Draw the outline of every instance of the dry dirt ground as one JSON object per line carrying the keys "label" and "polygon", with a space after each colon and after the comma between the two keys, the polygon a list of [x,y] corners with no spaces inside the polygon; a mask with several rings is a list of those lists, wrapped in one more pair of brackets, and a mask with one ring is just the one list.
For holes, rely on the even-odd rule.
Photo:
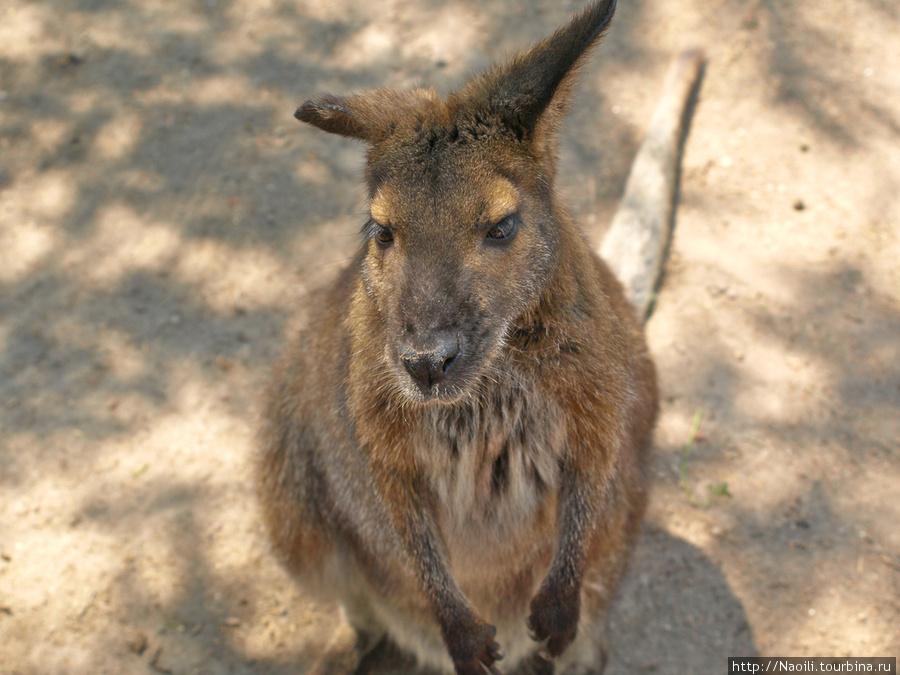
{"label": "dry dirt ground", "polygon": [[[304,673],[335,625],[334,609],[310,605],[268,554],[249,478],[259,389],[286,331],[302,319],[307,290],[329,281],[355,248],[364,205],[359,185],[362,148],[298,124],[291,112],[309,94],[430,81],[446,92],[467,73],[547,33],[581,4],[572,0],[188,0],[1,0],[0,5],[0,672],[19,675],[129,673]],[[622,0],[609,37],[583,74],[583,86],[563,135],[561,188],[591,238],[598,242],[612,214],[671,57],[686,45],[705,45],[710,59],[685,153],[675,240],[648,335],[659,366],[664,402],[655,445],[652,497],[644,535],[613,620],[611,673],[720,673],[736,654],[900,656],[900,6],[893,0]],[[685,450],[697,414],[702,419],[687,460]],[[376,658],[366,672],[386,672]]]}

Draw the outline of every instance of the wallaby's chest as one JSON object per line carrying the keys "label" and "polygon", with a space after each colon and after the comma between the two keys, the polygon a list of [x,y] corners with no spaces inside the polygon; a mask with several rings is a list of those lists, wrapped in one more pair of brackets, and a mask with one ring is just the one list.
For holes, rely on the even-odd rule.
{"label": "wallaby's chest", "polygon": [[466,405],[452,408],[437,408],[419,430],[420,437],[417,445],[417,459],[438,500],[438,520],[445,537],[464,544],[479,541],[478,549],[484,544],[484,538],[500,533],[506,541],[515,530],[532,528],[548,498],[554,503],[559,481],[559,469],[566,436],[565,422],[557,406],[520,381],[505,378],[490,391]]}

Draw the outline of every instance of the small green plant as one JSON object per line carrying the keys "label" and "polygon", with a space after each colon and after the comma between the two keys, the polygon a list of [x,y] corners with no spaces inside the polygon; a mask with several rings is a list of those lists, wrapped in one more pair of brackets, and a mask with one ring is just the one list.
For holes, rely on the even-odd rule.
{"label": "small green plant", "polygon": [[729,490],[728,482],[723,481],[718,483],[708,485],[708,489],[713,497],[731,497]]}
{"label": "small green plant", "polygon": [[696,411],[683,451],[679,467],[679,484],[691,505],[700,508],[709,508],[712,497],[731,497],[727,481],[707,485],[709,496],[703,500],[697,497],[689,487],[688,478],[688,461],[692,452],[702,420],[702,408]]}

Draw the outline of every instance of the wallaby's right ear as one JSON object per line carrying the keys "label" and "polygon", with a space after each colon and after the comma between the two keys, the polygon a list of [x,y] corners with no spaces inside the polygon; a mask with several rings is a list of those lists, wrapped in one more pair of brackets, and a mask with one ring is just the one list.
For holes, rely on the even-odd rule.
{"label": "wallaby's right ear", "polygon": [[309,100],[299,107],[295,113],[296,118],[326,131],[372,143],[382,140],[391,134],[403,120],[421,118],[429,108],[435,109],[440,101],[433,89],[418,88],[411,91],[397,91],[386,89],[377,89],[345,97],[325,95]]}
{"label": "wallaby's right ear", "polygon": [[364,140],[369,140],[370,132],[367,126],[354,109],[354,97],[338,97],[327,95],[314,99],[308,100],[295,111],[295,117],[299,120],[317,127],[327,132]]}

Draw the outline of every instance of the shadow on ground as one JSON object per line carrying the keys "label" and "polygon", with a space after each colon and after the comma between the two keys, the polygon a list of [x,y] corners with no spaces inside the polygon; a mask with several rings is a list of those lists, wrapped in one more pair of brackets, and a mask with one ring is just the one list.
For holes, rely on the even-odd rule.
{"label": "shadow on ground", "polygon": [[[330,13],[299,3],[196,2],[180,4],[45,1],[13,4],[22,38],[0,53],[0,261],[0,493],[13,518],[0,524],[0,573],[13,582],[0,597],[0,641],[12,646],[12,673],[115,672],[148,665],[158,673],[296,673],[326,641],[334,612],[310,605],[272,561],[255,515],[248,459],[258,393],[285,331],[308,289],[326,283],[352,252],[361,218],[360,148],[294,124],[291,113],[307,94],[422,81],[457,82],[471,66],[544,34],[579,4],[462,7],[474,20],[458,37],[466,63],[447,63],[439,53],[441,27],[430,26],[418,48],[419,20],[444,18],[456,5],[447,0],[407,5],[385,19],[378,3]],[[715,335],[685,331],[672,337],[685,351],[665,394],[668,413],[688,420],[702,406],[708,436],[691,459],[691,476],[699,484],[714,482],[732,464],[759,470],[731,482],[732,492],[767,490],[766,455],[790,466],[789,476],[763,504],[721,500],[699,513],[721,532],[713,556],[655,516],[647,526],[612,621],[612,673],[717,672],[729,656],[757,653],[747,605],[776,604],[788,591],[810,605],[860,560],[887,555],[876,524],[857,534],[878,505],[846,505],[838,495],[843,480],[895,475],[898,433],[893,432],[900,384],[892,349],[900,328],[898,307],[868,284],[864,265],[840,261],[821,270],[782,269],[804,311],[754,299],[739,309],[758,350],[725,325]],[[606,76],[644,70],[661,72],[668,56],[644,37],[646,2],[625,3],[597,65],[591,65],[563,139],[562,185],[580,216],[612,213],[642,130],[616,115],[596,116],[611,107]],[[733,2],[716,5],[713,18],[755,44],[761,34],[773,43],[756,76],[771,79],[773,106],[784,106],[848,149],[864,144],[840,107],[847,101],[882,128],[900,133],[897,117],[860,86],[836,99],[832,60],[813,60],[796,36],[809,33],[797,2]],[[686,512],[672,471],[683,447],[667,439],[658,448],[656,488],[660,504]],[[776,393],[785,410],[745,404],[764,399],[771,352],[792,354],[796,386]],[[361,673],[409,672],[386,650],[370,659]],[[845,465],[846,473],[822,479],[811,469],[817,455]],[[703,271],[710,283],[744,289],[724,264]],[[794,631],[803,617],[773,616],[758,623],[766,631]],[[900,21],[893,4],[871,1],[887,22]],[[365,56],[349,67],[347,44],[360,48]],[[712,306],[733,303],[727,293],[711,294]],[[897,597],[895,587],[884,581],[885,604]],[[721,555],[731,559],[729,577],[722,570]],[[772,580],[760,589],[757,569]],[[4,541],[24,544],[7,552]]]}

